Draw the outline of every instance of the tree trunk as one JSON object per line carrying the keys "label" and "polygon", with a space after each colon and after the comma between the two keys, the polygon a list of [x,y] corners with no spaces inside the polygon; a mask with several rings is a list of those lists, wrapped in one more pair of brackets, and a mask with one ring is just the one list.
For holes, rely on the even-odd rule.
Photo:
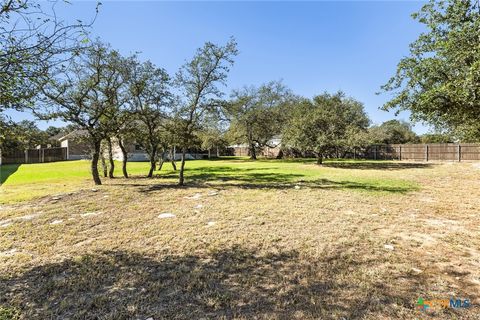
{"label": "tree trunk", "polygon": [[94,151],[92,155],[91,170],[93,179],[95,184],[97,185],[101,185],[102,183],[99,175],[98,168],[98,162],[100,154],[100,142],[95,142],[94,145]]}
{"label": "tree trunk", "polygon": [[175,172],[177,169],[175,158],[176,153],[175,152],[175,147],[172,151],[171,149],[171,163],[174,170]]}
{"label": "tree trunk", "polygon": [[147,176],[148,178],[152,178],[153,177],[153,173],[156,169],[156,151],[152,151],[152,152],[150,156],[150,168],[149,172]]}
{"label": "tree trunk", "polygon": [[216,150],[217,158],[221,157],[220,156],[219,148],[217,145]]}
{"label": "tree trunk", "polygon": [[111,139],[109,136],[107,139],[108,154],[109,160],[109,170],[108,174],[109,178],[114,178],[114,173],[115,165],[113,157],[113,151]]}
{"label": "tree trunk", "polygon": [[183,186],[184,184],[184,173],[185,161],[185,157],[186,151],[184,147],[182,150],[181,161],[181,163],[179,177],[179,186]]}
{"label": "tree trunk", "polygon": [[100,151],[100,156],[103,172],[103,176],[106,178],[108,175],[108,170],[106,162],[104,155],[102,151]]}
{"label": "tree trunk", "polygon": [[211,149],[208,149],[208,159],[211,159]]}
{"label": "tree trunk", "polygon": [[152,159],[150,159],[150,167],[149,172],[147,176],[148,178],[152,178],[153,177],[153,173],[156,169],[156,165],[155,161],[156,162],[154,158]]}
{"label": "tree trunk", "polygon": [[161,154],[161,156],[159,160],[158,172],[159,171],[161,171],[165,160],[165,151],[163,150]]}
{"label": "tree trunk", "polygon": [[317,165],[322,165],[323,163],[323,155],[321,154],[317,154]]}
{"label": "tree trunk", "polygon": [[250,159],[252,160],[256,160],[257,158],[255,146],[254,144],[250,144],[249,151],[250,155]]}
{"label": "tree trunk", "polygon": [[283,150],[281,149],[280,149],[278,154],[276,158],[277,159],[282,159],[284,156]]}
{"label": "tree trunk", "polygon": [[122,170],[124,178],[128,178],[127,165],[128,158],[128,154],[126,149],[120,137],[117,137],[119,146],[121,150],[122,154]]}

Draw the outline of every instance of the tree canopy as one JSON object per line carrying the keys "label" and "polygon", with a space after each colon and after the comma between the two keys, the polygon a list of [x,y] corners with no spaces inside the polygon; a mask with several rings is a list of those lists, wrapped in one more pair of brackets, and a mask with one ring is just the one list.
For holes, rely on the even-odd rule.
{"label": "tree canopy", "polygon": [[159,146],[164,141],[163,132],[167,123],[167,117],[171,116],[173,105],[173,96],[171,92],[171,82],[170,77],[164,69],[157,67],[149,61],[141,63],[135,59],[131,65],[129,72],[128,93],[130,97],[128,100],[128,109],[132,112],[135,123],[133,129],[135,141],[141,145],[149,156],[150,166],[148,177],[152,177],[155,169]]}
{"label": "tree canopy", "polygon": [[208,114],[218,112],[223,103],[220,99],[224,95],[219,86],[225,86],[229,71],[234,62],[234,58],[238,53],[236,40],[232,39],[223,46],[216,45],[210,42],[205,43],[203,47],[199,48],[193,58],[182,66],[176,75],[175,84],[180,92],[177,106],[172,119],[174,125],[178,143],[182,150],[182,158],[179,175],[179,185],[184,185],[184,170],[186,149],[192,145],[197,138],[194,132],[200,129],[200,125]]}
{"label": "tree canopy", "polygon": [[413,132],[410,124],[404,121],[394,120],[391,120],[384,122],[380,125],[369,128],[369,142],[376,144],[395,144],[414,143],[418,143],[420,140],[418,136]]}
{"label": "tree canopy", "polygon": [[58,1],[52,1],[44,2],[32,0],[0,0],[0,110],[7,108],[21,108],[25,106],[31,106],[40,86],[44,84],[55,70],[60,68],[88,44],[87,31],[94,21],[86,23],[78,20],[72,25],[58,18],[55,12],[55,7]]}
{"label": "tree canopy", "polygon": [[468,0],[456,0],[438,1],[430,0],[419,12],[414,14],[413,18],[426,27],[427,31],[421,34],[417,40],[410,45],[410,55],[404,58],[399,62],[396,73],[382,88],[386,91],[395,93],[393,98],[384,105],[384,109],[410,110],[414,119],[427,121],[439,127],[451,128],[470,137],[480,138],[480,6],[478,1]]}
{"label": "tree canopy", "polygon": [[292,96],[291,92],[280,82],[273,81],[258,87],[245,87],[240,90],[235,90],[232,94],[232,99],[226,106],[225,110],[227,117],[230,121],[229,135],[231,142],[238,143],[244,143],[248,145],[249,153],[251,159],[256,159],[257,152],[269,144],[272,138],[281,133],[282,124],[284,121],[284,116],[282,108]]}
{"label": "tree canopy", "polygon": [[294,110],[285,128],[282,141],[286,147],[290,147],[305,152],[313,153],[317,157],[317,161],[320,165],[324,157],[330,152],[334,151],[337,147],[348,145],[348,141],[354,136],[366,131],[369,124],[369,119],[364,110],[363,104],[351,98],[346,97],[342,91],[335,94],[325,93],[315,97],[311,100],[306,99],[300,102]]}
{"label": "tree canopy", "polygon": [[59,119],[76,125],[87,132],[89,145],[92,151],[92,174],[96,184],[101,184],[98,172],[97,164],[100,153],[100,146],[103,139],[107,138],[118,114],[118,109],[121,103],[123,91],[126,84],[125,59],[116,51],[101,42],[96,42],[71,61],[70,68],[64,73],[50,80],[42,89],[41,101],[43,107],[40,111],[33,109],[41,119]]}

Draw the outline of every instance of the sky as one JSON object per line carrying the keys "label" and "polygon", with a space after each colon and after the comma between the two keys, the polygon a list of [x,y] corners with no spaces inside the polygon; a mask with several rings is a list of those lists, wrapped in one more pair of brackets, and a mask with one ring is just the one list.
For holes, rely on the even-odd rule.
{"label": "sky", "polygon": [[[208,41],[223,44],[232,36],[236,39],[240,53],[229,75],[228,86],[223,89],[227,95],[233,90],[248,85],[257,85],[274,80],[280,80],[297,94],[310,98],[325,91],[334,92],[340,90],[362,102],[374,125],[393,118],[408,120],[410,115],[404,111],[396,117],[394,111],[386,112],[378,109],[392,96],[387,93],[377,95],[381,86],[394,74],[399,60],[408,54],[409,46],[423,30],[423,26],[411,18],[411,14],[421,8],[424,2],[408,1],[335,1],[297,2],[271,1],[257,2],[251,1],[237,2],[227,1],[219,2],[104,1],[91,31],[91,38],[98,37],[125,55],[140,51],[140,58],[149,60],[173,74],[184,62],[192,57],[196,49]],[[87,21],[95,15],[96,2],[84,1],[75,1],[71,4],[57,7],[57,14],[67,20],[81,19]],[[429,131],[428,125],[415,124],[414,130],[420,134]],[[11,117],[17,121],[29,116],[10,111]],[[58,123],[39,123],[39,127],[44,128],[51,124],[62,125]]]}

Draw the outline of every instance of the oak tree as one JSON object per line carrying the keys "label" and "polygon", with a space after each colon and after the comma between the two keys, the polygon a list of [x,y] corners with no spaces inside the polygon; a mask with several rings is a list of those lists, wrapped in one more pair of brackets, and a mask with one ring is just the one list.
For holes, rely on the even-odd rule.
{"label": "oak tree", "polygon": [[438,1],[430,0],[419,12],[414,14],[413,18],[426,27],[426,31],[421,34],[418,39],[410,45],[410,54],[399,62],[396,73],[383,87],[384,91],[393,92],[393,98],[384,105],[383,109],[410,110],[414,119],[430,122],[440,128],[451,128],[472,138],[480,139],[480,2],[472,0],[456,0]]}
{"label": "oak tree", "polygon": [[176,75],[175,83],[180,92],[179,101],[176,106],[173,119],[182,155],[179,176],[179,185],[184,185],[184,172],[187,148],[194,146],[194,142],[197,138],[195,132],[199,130],[202,124],[204,117],[210,112],[217,112],[223,103],[219,100],[223,94],[218,86],[226,84],[227,76],[230,68],[234,62],[233,58],[238,54],[236,42],[232,39],[226,45],[220,46],[207,42],[203,47],[198,49],[194,57],[180,68]]}

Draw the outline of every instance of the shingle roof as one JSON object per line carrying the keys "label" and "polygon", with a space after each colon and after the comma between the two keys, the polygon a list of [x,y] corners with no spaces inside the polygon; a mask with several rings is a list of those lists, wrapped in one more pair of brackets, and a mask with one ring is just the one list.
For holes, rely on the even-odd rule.
{"label": "shingle roof", "polygon": [[56,140],[61,141],[71,138],[73,138],[82,137],[87,135],[87,130],[76,130],[66,134],[64,134]]}

